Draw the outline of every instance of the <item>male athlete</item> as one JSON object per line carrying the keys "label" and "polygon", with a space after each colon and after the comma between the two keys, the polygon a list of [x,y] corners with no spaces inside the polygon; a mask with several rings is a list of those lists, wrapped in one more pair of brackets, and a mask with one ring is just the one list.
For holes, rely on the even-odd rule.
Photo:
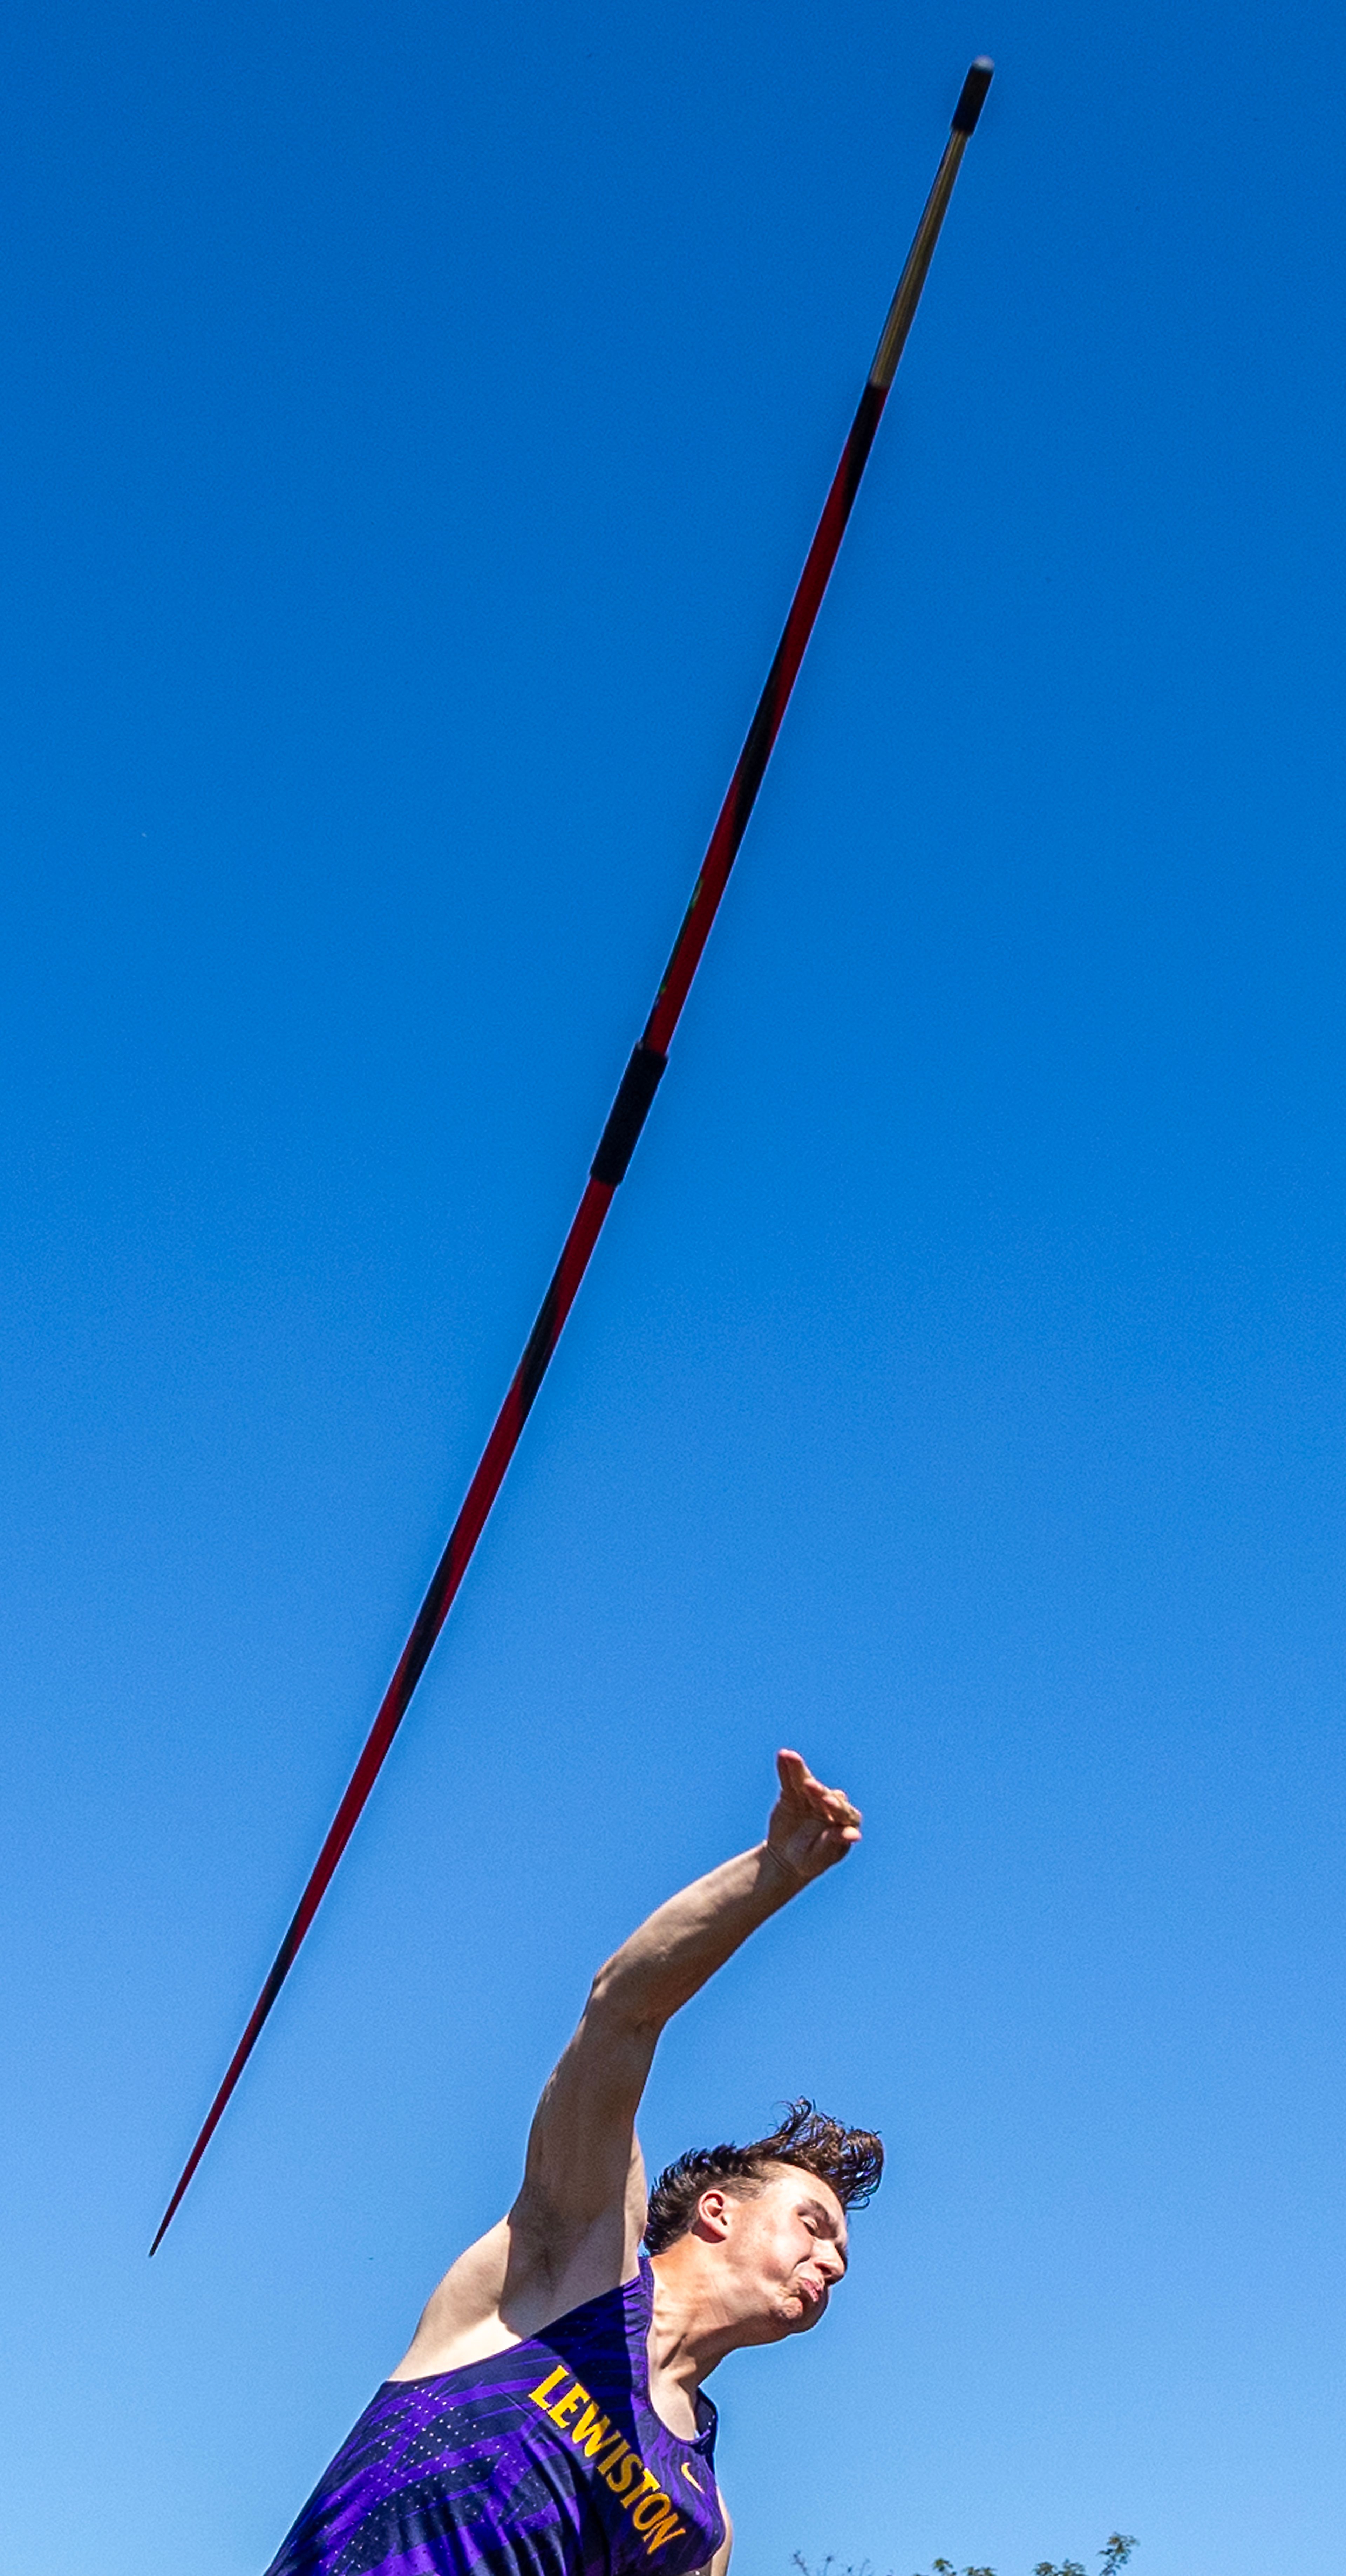
{"label": "male athlete", "polygon": [[822,1787],[795,1752],[778,1755],[780,1789],[764,1841],[664,1903],[597,1974],[577,2030],[544,2090],[529,2136],[523,2182],[510,2213],[458,2258],[429,2300],[408,2353],[371,2402],[300,2516],[267,2576],[688,2576],[725,2576],[731,2535],[713,2473],[716,2414],[701,2385],[729,2351],[777,2341],[815,2325],[846,2266],[847,2210],[870,2196],[882,2175],[882,2145],[797,2103],[775,2133],[748,2146],[693,2150],[667,2169],[648,2198],[634,2120],[662,2028],[767,1918],[840,1860],[860,1838],[860,1814],[842,1793]]}

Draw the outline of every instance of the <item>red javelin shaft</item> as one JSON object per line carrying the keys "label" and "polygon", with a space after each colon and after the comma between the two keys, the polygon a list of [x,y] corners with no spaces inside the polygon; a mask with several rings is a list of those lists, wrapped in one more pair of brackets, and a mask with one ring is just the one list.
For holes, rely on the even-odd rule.
{"label": "red javelin shaft", "polygon": [[669,1046],[744,834],[839,547],[927,273],[967,140],[975,126],[992,77],[992,63],[979,57],[966,76],[939,167],[912,245],[771,668],[642,1037],[632,1053],[602,1135],[585,1190],[532,1332],[392,1679],[283,1942],[149,2249],[155,2253],[200,2162],[339,1863],[433,1649],[508,1467],[666,1065]]}

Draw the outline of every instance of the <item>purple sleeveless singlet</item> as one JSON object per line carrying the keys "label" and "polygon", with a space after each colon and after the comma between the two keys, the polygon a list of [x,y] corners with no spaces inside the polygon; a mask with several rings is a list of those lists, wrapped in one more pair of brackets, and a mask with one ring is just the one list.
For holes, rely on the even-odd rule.
{"label": "purple sleeveless singlet", "polygon": [[690,2576],[707,2564],[726,2532],[714,2478],[715,2408],[702,2396],[697,2401],[701,2431],[692,2443],[674,2436],[651,2408],[647,2341],[653,2302],[653,2271],[642,2253],[638,2277],[578,2307],[526,2342],[455,2371],[381,2386],[300,2515],[267,2576],[541,2576]]}

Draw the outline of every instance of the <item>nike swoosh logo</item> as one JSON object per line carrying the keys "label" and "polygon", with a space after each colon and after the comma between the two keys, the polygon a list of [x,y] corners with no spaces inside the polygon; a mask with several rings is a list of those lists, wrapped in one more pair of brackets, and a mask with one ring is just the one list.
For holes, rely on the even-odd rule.
{"label": "nike swoosh logo", "polygon": [[699,2483],[685,2463],[679,2463],[680,2471],[689,2484],[699,2493],[703,2492]]}

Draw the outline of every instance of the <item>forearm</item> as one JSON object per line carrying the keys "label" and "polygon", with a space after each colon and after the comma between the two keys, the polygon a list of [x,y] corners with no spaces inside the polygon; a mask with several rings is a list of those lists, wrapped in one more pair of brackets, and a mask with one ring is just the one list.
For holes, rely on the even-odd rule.
{"label": "forearm", "polygon": [[600,1969],[594,1983],[590,2010],[630,2028],[661,2028],[741,1946],[753,1931],[793,1898],[807,1882],[766,1840],[692,1883],[658,1908]]}

